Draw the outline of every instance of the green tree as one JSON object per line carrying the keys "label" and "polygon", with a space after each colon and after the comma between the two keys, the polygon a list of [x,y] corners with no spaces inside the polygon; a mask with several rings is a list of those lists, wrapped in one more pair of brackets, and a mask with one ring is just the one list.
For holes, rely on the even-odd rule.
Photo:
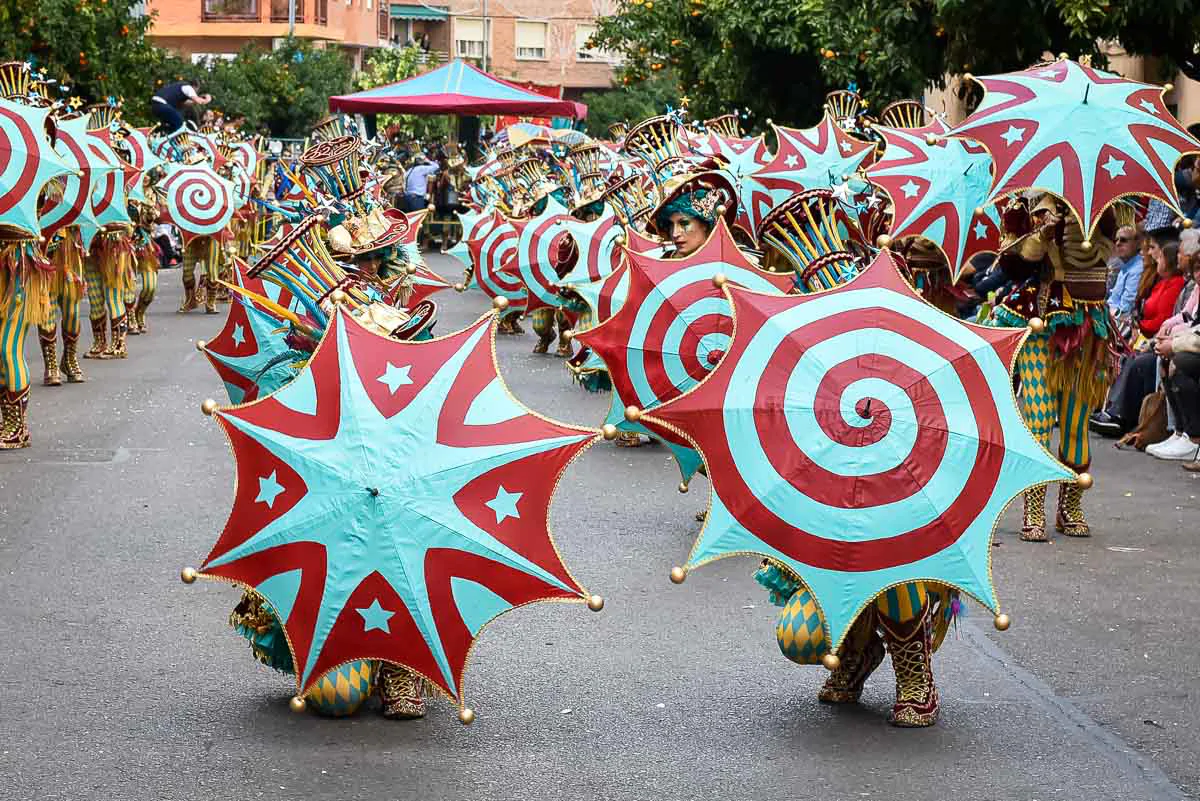
{"label": "green tree", "polygon": [[[415,76],[426,70],[426,66],[422,59],[427,54],[415,45],[402,48],[384,48],[373,51],[369,56],[363,70],[355,80],[355,89],[360,91],[399,82]],[[426,140],[443,138],[449,135],[451,118],[444,115],[379,114],[377,122],[380,131],[396,127],[403,134],[418,140]]]}
{"label": "green tree", "polygon": [[133,15],[134,0],[0,0],[0,27],[5,33],[0,39],[0,60],[27,61],[74,94],[92,102],[104,102],[109,96],[126,100],[126,116],[137,124],[148,121],[148,101],[157,80],[164,75],[174,75],[184,65],[164,50],[153,45],[146,36],[152,17]]}
{"label": "green tree", "polygon": [[587,130],[590,135],[607,139],[609,126],[620,121],[632,124],[648,117],[663,113],[668,105],[679,107],[680,97],[673,75],[656,74],[653,78],[643,82],[633,83],[610,90],[584,93],[582,100],[588,107]]}
{"label": "green tree", "polygon": [[758,116],[796,124],[812,124],[824,92],[854,84],[875,108],[892,100],[920,96],[928,85],[942,85],[945,77],[969,71],[984,74],[1020,69],[1038,60],[1045,51],[1088,57],[1103,66],[1102,40],[1118,40],[1131,53],[1159,58],[1200,76],[1200,18],[1193,0],[854,0],[622,0],[617,14],[601,22],[595,43],[626,56],[623,82],[639,83],[657,71],[673,69],[699,117],[720,112],[734,105],[745,105]]}

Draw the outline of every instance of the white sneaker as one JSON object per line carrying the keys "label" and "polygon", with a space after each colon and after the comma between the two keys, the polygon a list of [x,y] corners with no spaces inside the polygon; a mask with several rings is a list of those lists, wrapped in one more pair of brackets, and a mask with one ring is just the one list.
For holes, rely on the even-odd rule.
{"label": "white sneaker", "polygon": [[1157,449],[1152,455],[1156,458],[1167,460],[1195,461],[1200,450],[1200,446],[1185,435],[1164,443],[1164,447]]}
{"label": "white sneaker", "polygon": [[1146,447],[1145,451],[1148,455],[1155,456],[1166,447],[1173,444],[1182,436],[1182,432],[1173,432],[1164,440]]}

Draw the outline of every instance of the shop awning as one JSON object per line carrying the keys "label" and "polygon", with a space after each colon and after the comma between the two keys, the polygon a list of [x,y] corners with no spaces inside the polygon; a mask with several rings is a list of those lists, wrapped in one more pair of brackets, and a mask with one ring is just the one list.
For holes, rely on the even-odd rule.
{"label": "shop awning", "polygon": [[390,19],[422,21],[447,21],[449,16],[448,8],[440,8],[421,5],[410,5],[398,3],[390,3]]}

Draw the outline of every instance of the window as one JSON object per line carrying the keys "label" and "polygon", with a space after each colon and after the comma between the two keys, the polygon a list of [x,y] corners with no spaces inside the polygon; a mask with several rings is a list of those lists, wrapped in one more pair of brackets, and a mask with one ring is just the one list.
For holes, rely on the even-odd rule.
{"label": "window", "polygon": [[600,60],[604,58],[604,54],[599,50],[591,46],[590,39],[598,30],[597,26],[592,24],[577,24],[575,30],[575,47],[577,60]]}
{"label": "window", "polygon": [[328,0],[314,0],[314,21],[319,25],[326,25],[328,21]]}
{"label": "window", "polygon": [[[477,18],[454,18],[455,40],[455,50],[457,57],[482,59],[485,51],[485,43],[484,20]],[[487,33],[490,33],[490,20]]]}
{"label": "window", "polygon": [[[270,22],[289,22],[289,0],[270,0]],[[304,22],[304,0],[294,0],[295,10],[295,20],[298,24]]]}
{"label": "window", "polygon": [[377,14],[377,39],[387,40],[389,38],[390,20],[390,5],[388,0],[379,0]]}
{"label": "window", "polygon": [[258,0],[203,0],[202,9],[202,19],[207,20],[251,19],[258,20]]}
{"label": "window", "polygon": [[519,20],[516,24],[515,40],[516,44],[516,59],[521,60],[546,60],[547,29],[549,25],[545,22],[538,22]]}

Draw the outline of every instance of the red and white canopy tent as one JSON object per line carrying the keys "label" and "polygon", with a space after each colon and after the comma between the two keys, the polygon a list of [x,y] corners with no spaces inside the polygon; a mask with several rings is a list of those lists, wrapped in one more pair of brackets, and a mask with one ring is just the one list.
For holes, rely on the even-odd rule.
{"label": "red and white canopy tent", "polygon": [[456,60],[436,69],[400,82],[347,95],[329,97],[329,107],[332,112],[476,115],[509,115],[518,116],[586,118],[588,106],[574,101],[555,99],[527,90],[489,74],[461,60]]}

